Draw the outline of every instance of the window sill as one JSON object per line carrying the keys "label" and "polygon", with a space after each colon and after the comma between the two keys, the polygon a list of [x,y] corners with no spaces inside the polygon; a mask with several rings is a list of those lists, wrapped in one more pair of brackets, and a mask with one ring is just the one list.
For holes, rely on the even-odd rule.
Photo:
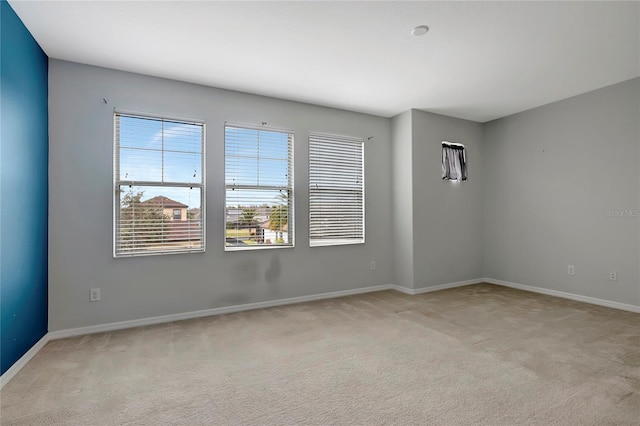
{"label": "window sill", "polygon": [[135,252],[137,253],[124,253],[114,254],[114,259],[127,258],[142,257],[153,256],[166,255],[185,254],[204,253],[206,249],[202,248],[202,249],[185,250],[163,251]]}
{"label": "window sill", "polygon": [[334,240],[323,240],[316,242],[310,242],[309,246],[313,248],[316,247],[339,246],[346,245],[358,245],[366,243],[364,240],[354,240],[336,239]]}
{"label": "window sill", "polygon": [[249,251],[260,250],[288,249],[294,248],[294,245],[249,245],[245,246],[225,246],[225,252]]}

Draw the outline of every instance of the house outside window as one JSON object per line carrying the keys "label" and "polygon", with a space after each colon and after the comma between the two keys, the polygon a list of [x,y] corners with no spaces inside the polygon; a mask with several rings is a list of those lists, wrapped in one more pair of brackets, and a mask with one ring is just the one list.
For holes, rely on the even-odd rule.
{"label": "house outside window", "polygon": [[294,135],[290,131],[226,123],[225,128],[225,203],[226,209],[225,240],[225,250],[230,251],[261,248],[292,247],[294,243],[293,149]]}
{"label": "house outside window", "polygon": [[205,195],[204,176],[204,123],[152,117],[116,112],[114,119],[114,185],[115,189],[114,208],[114,257],[177,253],[202,252],[205,248],[204,199]]}

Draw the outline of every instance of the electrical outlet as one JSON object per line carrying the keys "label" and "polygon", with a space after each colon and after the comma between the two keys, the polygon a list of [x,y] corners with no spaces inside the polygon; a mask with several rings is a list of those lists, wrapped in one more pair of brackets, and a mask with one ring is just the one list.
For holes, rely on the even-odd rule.
{"label": "electrical outlet", "polygon": [[375,271],[376,269],[376,263],[375,261],[371,261],[370,264],[370,269],[371,271]]}
{"label": "electrical outlet", "polygon": [[613,281],[617,281],[618,277],[617,276],[617,271],[610,271],[609,274],[609,280]]}
{"label": "electrical outlet", "polygon": [[567,269],[567,273],[570,275],[575,275],[575,265],[568,265]]}
{"label": "electrical outlet", "polygon": [[94,288],[90,290],[90,301],[92,302],[96,302],[100,301],[100,289],[98,288]]}

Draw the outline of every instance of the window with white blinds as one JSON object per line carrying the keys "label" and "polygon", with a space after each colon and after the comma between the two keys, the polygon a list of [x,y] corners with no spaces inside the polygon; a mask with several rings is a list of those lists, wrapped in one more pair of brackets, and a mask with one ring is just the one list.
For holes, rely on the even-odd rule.
{"label": "window with white blinds", "polygon": [[310,246],[319,246],[364,243],[364,144],[361,138],[311,133],[309,137],[309,182]]}
{"label": "window with white blinds", "polygon": [[272,247],[290,247],[294,244],[293,196],[293,146],[294,136],[291,132],[261,127],[227,124],[225,126],[225,201],[226,213],[225,250],[237,250]]}
{"label": "window with white blinds", "polygon": [[204,123],[149,117],[115,112],[114,135],[115,142],[114,159],[114,257],[120,257],[156,254],[200,252],[205,250],[204,213],[204,136]]}

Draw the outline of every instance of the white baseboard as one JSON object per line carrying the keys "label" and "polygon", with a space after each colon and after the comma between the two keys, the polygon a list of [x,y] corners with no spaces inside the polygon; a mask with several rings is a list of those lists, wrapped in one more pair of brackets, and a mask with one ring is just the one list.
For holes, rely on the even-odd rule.
{"label": "white baseboard", "polygon": [[434,286],[418,288],[419,289],[411,289],[403,286],[393,285],[389,286],[393,289],[408,295],[414,295],[448,289],[480,283],[484,282],[483,279],[472,279],[463,281],[448,283]]}
{"label": "white baseboard", "polygon": [[367,293],[392,289],[392,285],[381,285],[369,287],[303,296],[260,302],[224,307],[174,314],[117,322],[91,326],[53,331],[48,332],[51,340],[69,337],[131,328],[204,317],[272,307],[320,300]]}
{"label": "white baseboard", "polygon": [[285,305],[354,295],[393,289],[393,285],[381,285],[375,286],[304,296],[261,302],[182,313],[145,318],[70,329],[51,331],[44,336],[0,377],[0,389],[10,381],[49,341],[68,337],[91,334],[170,322],[203,317]]}
{"label": "white baseboard", "polygon": [[612,308],[638,313],[640,313],[640,306],[633,305],[585,296],[554,290],[521,284],[500,280],[489,278],[485,278],[481,281],[488,283],[522,290],[537,293],[563,298],[586,303]]}
{"label": "white baseboard", "polygon": [[392,284],[376,286],[296,297],[217,308],[131,320],[48,332],[48,336],[51,340],[69,337],[131,328],[197,318],[286,305],[367,293],[392,289],[410,295],[414,295],[476,284],[484,282],[578,301],[634,312],[640,312],[640,307],[631,305],[551,290],[488,278],[473,279],[414,289]]}
{"label": "white baseboard", "polygon": [[261,302],[182,313],[83,327],[55,331],[51,331],[44,336],[0,377],[0,390],[51,340],[82,335],[111,331],[183,320],[245,311],[340,297],[393,289],[405,294],[414,295],[481,283],[488,283],[588,303],[628,311],[640,313],[640,306],[632,305],[531,286],[488,278],[481,278],[449,283],[428,287],[413,289],[393,284],[383,285],[347,290]]}
{"label": "white baseboard", "polygon": [[37,342],[20,358],[3,374],[0,377],[0,390],[24,367],[46,344],[50,339],[48,334],[46,334]]}

